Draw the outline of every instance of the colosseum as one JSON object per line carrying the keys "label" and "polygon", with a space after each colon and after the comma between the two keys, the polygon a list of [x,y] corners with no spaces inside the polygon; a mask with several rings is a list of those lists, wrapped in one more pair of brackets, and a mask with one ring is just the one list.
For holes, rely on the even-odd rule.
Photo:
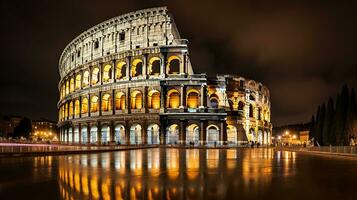
{"label": "colosseum", "polygon": [[159,7],[127,13],[111,19],[97,25],[82,33],[66,46],[59,60],[59,70],[61,78],[59,85],[60,99],[58,103],[60,136],[61,142],[71,144],[89,144],[108,145],[155,144],[226,145],[240,145],[253,142],[268,146],[271,142],[272,125],[270,121],[270,96],[268,88],[259,82],[236,75],[218,75],[214,77],[209,77],[203,73],[195,73],[190,61],[187,40],[181,38],[173,19],[166,7]]}

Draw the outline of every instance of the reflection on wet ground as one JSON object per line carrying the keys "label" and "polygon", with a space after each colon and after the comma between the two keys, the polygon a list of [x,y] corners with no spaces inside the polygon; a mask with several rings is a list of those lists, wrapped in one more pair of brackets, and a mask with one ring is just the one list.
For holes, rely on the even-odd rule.
{"label": "reflection on wet ground", "polygon": [[108,153],[24,158],[8,158],[0,159],[0,199],[124,199],[340,199],[354,199],[354,189],[357,176],[357,161],[309,155],[263,148],[258,149],[157,149],[136,150],[113,152]]}

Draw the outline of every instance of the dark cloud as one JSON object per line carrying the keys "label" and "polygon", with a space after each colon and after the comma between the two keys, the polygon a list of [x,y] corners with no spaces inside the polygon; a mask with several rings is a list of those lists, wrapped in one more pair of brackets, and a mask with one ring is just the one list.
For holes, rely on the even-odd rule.
{"label": "dark cloud", "polygon": [[112,17],[138,9],[166,5],[173,14],[182,37],[190,40],[190,57],[196,72],[207,72],[210,76],[219,73],[234,73],[263,82],[270,88],[272,96],[272,120],[276,125],[281,124],[307,121],[320,103],[335,95],[344,82],[357,87],[357,74],[355,52],[357,52],[357,18],[355,14],[357,3],[352,1],[302,0],[279,1],[263,0],[229,0],[218,3],[214,1],[191,1],[187,0],[175,1],[131,0],[115,1],[104,0],[100,1],[91,0],[63,1],[59,2],[34,0],[30,1],[6,0],[0,2],[1,8],[1,48],[0,99],[0,113],[11,114],[21,114],[36,118],[45,117],[55,120],[57,115],[56,106],[58,95],[57,85],[59,80],[58,69],[58,59],[65,45],[83,31],[94,25]]}

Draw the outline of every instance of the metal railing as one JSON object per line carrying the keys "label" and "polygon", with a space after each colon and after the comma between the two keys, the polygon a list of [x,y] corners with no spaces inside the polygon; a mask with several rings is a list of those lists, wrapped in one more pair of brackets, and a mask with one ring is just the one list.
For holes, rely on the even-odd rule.
{"label": "metal railing", "polygon": [[308,151],[313,151],[324,152],[335,153],[352,154],[357,154],[357,147],[355,146],[321,146],[319,147],[309,147],[305,149]]}

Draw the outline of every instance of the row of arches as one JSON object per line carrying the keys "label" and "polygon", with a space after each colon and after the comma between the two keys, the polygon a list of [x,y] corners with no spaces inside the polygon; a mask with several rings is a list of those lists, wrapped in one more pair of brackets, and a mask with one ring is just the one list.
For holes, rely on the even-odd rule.
{"label": "row of arches", "polygon": [[[160,126],[154,123],[147,126],[146,128],[138,123],[135,123],[126,128],[123,124],[118,124],[114,126],[104,125],[100,127],[95,125],[89,127],[85,125],[80,128],[77,126],[66,129],[62,129],[61,136],[61,142],[88,144],[86,143],[97,144],[106,144],[110,142],[114,142],[117,144],[128,144],[132,145],[145,144],[191,144],[195,145],[205,143],[208,145],[214,145],[223,142],[222,138],[229,144],[235,145],[252,141],[265,145],[270,144],[271,139],[270,131],[259,130],[256,134],[252,128],[249,132],[250,135],[247,139],[245,131],[238,132],[236,127],[232,125],[226,126],[226,133],[221,131],[217,125],[213,124],[203,127],[206,131],[202,132],[200,126],[194,123],[184,127],[184,133],[181,133],[179,124],[172,124],[165,128],[165,135],[160,138]],[[227,134],[226,137],[222,137],[222,134]],[[112,131],[114,135],[110,135]],[[200,134],[206,134],[204,136]],[[183,136],[179,134],[184,134]]]}
{"label": "row of arches", "polygon": [[133,78],[138,77],[145,75],[154,76],[158,76],[162,73],[165,73],[169,75],[175,74],[179,74],[181,66],[182,61],[180,57],[173,55],[168,58],[165,72],[160,68],[163,64],[162,58],[158,57],[151,57],[147,62],[147,66],[145,66],[143,59],[139,58],[133,59],[130,66],[130,70],[126,68],[128,67],[127,61],[121,61],[117,62],[115,66],[115,71],[113,64],[106,64],[101,68],[97,66],[93,66],[92,68],[78,73],[64,81],[60,89],[60,93],[61,99],[67,95],[73,92],[89,86],[99,84],[100,82],[105,83],[111,83],[114,79],[119,80],[129,77]]}

